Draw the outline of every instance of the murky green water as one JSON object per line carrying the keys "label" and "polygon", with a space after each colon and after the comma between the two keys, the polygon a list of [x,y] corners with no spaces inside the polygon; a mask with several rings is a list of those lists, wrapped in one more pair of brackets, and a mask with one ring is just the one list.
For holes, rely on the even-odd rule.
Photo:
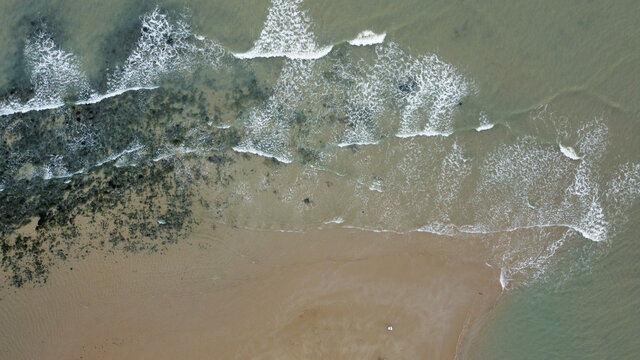
{"label": "murky green water", "polygon": [[[32,216],[68,223],[86,186],[95,202],[90,212],[117,203],[120,189],[154,175],[165,190],[177,182],[194,191],[192,198],[223,224],[260,229],[301,230],[326,226],[346,226],[388,231],[425,231],[474,237],[496,249],[488,264],[503,268],[502,283],[510,293],[490,322],[479,330],[464,358],[632,358],[639,352],[634,336],[640,315],[636,309],[638,292],[637,239],[639,232],[640,154],[640,4],[634,1],[598,2],[591,1],[510,3],[459,1],[240,1],[4,1],[0,8],[0,100],[3,157],[0,190],[5,202],[3,234],[8,234]],[[150,206],[150,223],[131,232],[165,224],[169,215],[189,217],[183,208],[163,213]],[[33,277],[32,264],[9,259],[2,264],[26,279]],[[350,44],[365,29],[379,35],[368,47]],[[170,192],[172,203],[189,208],[184,193]],[[104,182],[92,187],[90,177],[106,171]],[[11,205],[30,204],[17,215]]]}
{"label": "murky green water", "polygon": [[635,359],[640,350],[635,334],[639,332],[637,313],[639,289],[637,279],[640,270],[637,263],[638,249],[636,245],[638,228],[637,223],[623,235],[617,238],[605,252],[594,256],[589,249],[578,250],[551,270],[546,279],[516,291],[500,305],[501,310],[497,312],[469,346],[465,358],[474,359],[539,359],[552,358],[575,359]]}

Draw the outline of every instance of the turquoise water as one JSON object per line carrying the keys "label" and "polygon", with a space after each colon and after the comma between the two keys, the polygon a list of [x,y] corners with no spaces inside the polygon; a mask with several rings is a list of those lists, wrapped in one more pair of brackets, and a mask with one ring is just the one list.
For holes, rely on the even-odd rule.
{"label": "turquoise water", "polygon": [[[475,238],[494,250],[487,263],[500,268],[506,295],[490,320],[479,328],[463,358],[632,358],[637,352],[637,278],[638,196],[640,192],[640,33],[639,4],[634,1],[606,3],[587,1],[530,3],[399,1],[117,1],[106,3],[95,1],[2,1],[0,15],[0,121],[2,132],[0,194],[3,198],[3,237],[35,216],[64,227],[79,211],[101,211],[119,200],[120,188],[134,184],[145,191],[144,179],[160,177],[163,190],[185,188],[194,193],[171,192],[170,212],[150,206],[149,222],[129,230],[149,237],[171,215],[189,218],[191,204],[199,203],[220,223],[255,229],[303,231],[328,226],[346,226],[381,231],[420,231]],[[20,284],[41,272],[41,253],[34,250],[33,261],[9,256],[19,244],[5,242],[3,264]],[[45,237],[38,245],[60,258],[74,252],[73,245],[50,244]],[[80,205],[85,191],[93,197],[89,210]],[[178,228],[189,222],[182,219],[174,224]],[[19,214],[15,204],[27,204]]]}

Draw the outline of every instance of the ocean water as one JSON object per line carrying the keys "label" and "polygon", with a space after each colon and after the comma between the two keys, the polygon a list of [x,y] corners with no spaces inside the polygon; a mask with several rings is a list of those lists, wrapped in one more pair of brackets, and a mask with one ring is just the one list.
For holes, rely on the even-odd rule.
{"label": "ocean water", "polygon": [[[4,238],[36,216],[45,235],[27,246],[30,256],[14,257],[21,242],[3,241],[3,266],[18,286],[46,277],[47,266],[81,251],[74,243],[73,217],[111,211],[127,204],[122,190],[133,188],[149,207],[135,222],[125,218],[129,236],[111,232],[105,242],[147,249],[175,242],[200,215],[210,217],[222,224],[252,229],[299,231],[327,227],[347,227],[396,232],[421,231],[476,239],[494,250],[486,264],[501,269],[500,281],[506,294],[492,319],[478,329],[463,358],[631,358],[639,351],[632,335],[640,314],[634,308],[639,270],[636,262],[640,185],[640,34],[639,5],[632,0],[605,4],[592,1],[515,3],[496,2],[251,0],[235,1],[33,1],[4,1],[0,4],[0,126],[1,132],[0,195]],[[157,244],[138,239],[152,234],[163,240]],[[56,244],[45,232],[65,235]],[[202,206],[204,215],[191,209]]]}

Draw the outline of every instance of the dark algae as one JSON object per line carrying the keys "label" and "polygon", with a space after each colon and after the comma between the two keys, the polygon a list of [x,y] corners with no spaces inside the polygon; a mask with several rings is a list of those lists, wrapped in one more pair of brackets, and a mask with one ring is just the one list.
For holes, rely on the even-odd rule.
{"label": "dark algae", "polygon": [[[218,197],[206,200],[199,196],[199,186],[222,191],[243,174],[231,166],[239,160],[249,161],[254,156],[231,150],[243,141],[241,122],[252,109],[265,104],[273,93],[273,84],[257,79],[253,69],[226,57],[224,82],[203,69],[187,74],[174,74],[164,79],[160,87],[152,90],[129,91],[93,104],[77,105],[71,97],[61,108],[0,116],[0,237],[2,268],[9,276],[13,286],[44,282],[53,265],[72,259],[85,256],[93,250],[159,252],[188,235],[196,222],[193,215],[194,205],[207,209],[215,220],[222,220],[233,195],[220,193]],[[316,143],[310,132],[313,110],[302,108],[286,117],[290,127],[298,162],[305,164],[318,161],[324,142]],[[350,126],[343,113],[328,109],[326,120]],[[267,170],[281,167],[283,163],[268,157],[261,163]],[[29,91],[16,87],[13,91],[21,98],[29,98]],[[311,206],[313,201],[304,198],[304,204]],[[235,226],[232,216],[228,223]],[[277,189],[270,189],[276,197]]]}
{"label": "dark algae", "polygon": [[[235,179],[224,169],[236,161],[237,154],[230,150],[241,140],[240,132],[234,128],[220,129],[205,125],[226,115],[221,108],[231,108],[231,116],[244,109],[244,104],[261,100],[265,95],[256,88],[255,80],[250,79],[225,102],[208,111],[203,92],[192,87],[134,91],[90,105],[69,105],[56,110],[37,111],[0,117],[0,186],[0,245],[3,269],[9,276],[11,285],[18,287],[46,281],[51,266],[71,258],[83,257],[93,249],[110,251],[157,252],[185,237],[196,222],[192,214],[193,201],[198,201],[197,184],[214,183],[224,187]],[[213,173],[202,174],[197,165],[184,172],[180,170],[188,165],[170,151],[180,147],[205,148],[201,154],[188,155],[214,169]],[[220,211],[227,207],[224,199],[208,205]]]}

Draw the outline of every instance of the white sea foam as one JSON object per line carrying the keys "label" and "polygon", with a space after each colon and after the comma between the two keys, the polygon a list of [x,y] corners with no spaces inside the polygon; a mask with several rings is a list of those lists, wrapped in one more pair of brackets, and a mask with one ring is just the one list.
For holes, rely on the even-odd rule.
{"label": "white sea foam", "polygon": [[346,96],[344,110],[346,116],[348,120],[348,126],[338,146],[343,147],[351,145],[369,145],[377,143],[377,126],[381,116],[385,109],[385,96],[388,85],[380,69],[386,65],[382,63],[383,59],[378,58],[372,67],[361,63],[348,63],[338,68],[340,77],[348,84],[354,84],[340,91]]}
{"label": "white sea foam", "polygon": [[5,99],[3,103],[4,104],[0,104],[0,116],[9,115],[19,113],[26,113],[32,111],[39,111],[55,109],[63,106],[65,102],[56,102],[54,101],[36,106],[32,103],[30,107],[28,105],[19,103],[19,101],[15,99]]}
{"label": "white sea foam", "polygon": [[597,180],[596,162],[601,158],[607,147],[606,135],[608,130],[602,119],[595,119],[586,124],[578,131],[579,137],[577,145],[581,153],[586,154],[575,170],[573,183],[567,190],[567,198],[565,203],[570,203],[575,208],[581,208],[581,216],[575,227],[584,236],[595,241],[602,241],[606,239],[609,231],[610,222],[605,215],[600,199],[601,195]]}
{"label": "white sea foam", "polygon": [[[453,224],[444,224],[436,222],[415,230],[419,232],[427,232],[439,235],[452,236],[459,236],[463,234],[473,234],[481,237],[485,235],[493,235],[485,240],[493,250],[493,259],[488,260],[501,269],[499,280],[503,290],[507,289],[513,280],[517,280],[527,282],[535,280],[541,277],[549,266],[557,251],[571,238],[578,233],[573,226],[560,224],[498,229],[491,231],[487,230],[482,226],[457,226]],[[488,266],[493,267],[493,265],[487,263]]]}
{"label": "white sea foam", "polygon": [[440,218],[444,220],[449,220],[449,212],[454,201],[458,196],[462,183],[466,177],[470,175],[472,171],[472,166],[470,160],[465,156],[463,147],[454,142],[449,153],[444,158],[441,163],[440,170],[440,175],[438,179],[437,186],[438,191],[437,196],[438,206],[440,214]]}
{"label": "white sea foam", "polygon": [[449,236],[454,236],[458,231],[455,225],[451,224],[445,224],[438,222],[434,222],[416,229],[417,232],[425,232],[434,234],[438,235]]}
{"label": "white sea foam", "polygon": [[366,61],[347,58],[347,63],[336,63],[337,75],[342,80],[329,85],[339,87],[344,97],[342,109],[348,121],[345,133],[339,141],[340,146],[347,146],[351,144],[369,144],[378,143],[380,134],[392,130],[380,128],[381,124],[389,123],[389,119],[401,118],[397,137],[432,136],[448,136],[453,133],[452,114],[461,99],[468,93],[470,85],[452,66],[441,61],[434,55],[415,58],[405,53],[396,43],[375,45],[376,55],[372,64]]}
{"label": "white sea foam", "polygon": [[481,169],[482,177],[474,202],[477,206],[486,209],[477,215],[478,223],[482,225],[483,231],[492,231],[513,228],[563,226],[573,229],[592,241],[602,241],[608,238],[611,221],[602,207],[602,195],[598,185],[597,173],[594,169],[595,161],[600,158],[606,147],[605,136],[607,129],[598,118],[579,130],[580,137],[578,144],[582,153],[589,155],[579,162],[574,161],[558,151],[539,144],[532,138],[526,137],[512,145],[499,147],[485,159]]}
{"label": "white sea foam", "polygon": [[42,176],[43,180],[58,179],[67,178],[72,176],[83,172],[83,170],[71,174],[65,166],[63,160],[63,156],[59,155],[51,156],[50,161],[43,167]]}
{"label": "white sea foam", "polygon": [[561,144],[559,144],[560,151],[561,151],[563,155],[572,160],[580,160],[581,158],[582,157],[578,156],[573,148],[569,146],[565,146]]}
{"label": "white sea foam", "polygon": [[234,151],[242,153],[249,153],[268,158],[273,158],[283,163],[287,164],[293,161],[290,154],[287,154],[282,156],[273,154],[274,153],[264,152],[256,149],[245,145],[234,146],[233,149]]}
{"label": "white sea foam", "polygon": [[195,153],[199,153],[200,151],[199,149],[187,147],[181,144],[180,146],[167,149],[163,151],[158,152],[158,153],[152,160],[153,162],[157,162],[161,160],[166,159],[171,157],[185,155]]}
{"label": "white sea foam", "polygon": [[378,44],[383,43],[387,33],[377,34],[369,30],[365,30],[360,33],[353,39],[348,41],[349,44],[356,46],[366,46]]}
{"label": "white sea foam", "polygon": [[102,94],[95,93],[90,96],[87,100],[82,100],[75,103],[78,105],[85,105],[98,103],[108,98],[115,97],[123,94],[130,91],[151,90],[158,88],[158,86],[145,86],[147,87],[139,86],[141,87],[136,87],[120,89],[109,92]]}
{"label": "white sea foam", "polygon": [[501,268],[500,276],[499,277],[499,281],[501,285],[502,290],[505,290],[506,286],[507,286],[510,279],[507,279],[505,275],[505,269],[503,268]]}
{"label": "white sea foam", "polygon": [[370,191],[374,191],[382,193],[383,191],[384,193],[383,186],[384,185],[381,179],[377,178],[373,180],[373,181],[368,187]]}
{"label": "white sea foam", "polygon": [[481,125],[477,127],[476,126],[476,131],[481,132],[479,131],[484,131],[492,129],[495,125],[493,124],[483,124],[485,125]]}
{"label": "white sea foam", "polygon": [[69,171],[65,165],[64,156],[60,155],[51,155],[49,161],[43,165],[41,169],[36,168],[30,171],[30,177],[35,176],[41,177],[43,180],[62,179],[66,179],[71,178],[76,175],[85,174],[92,168],[99,167],[107,163],[114,162],[115,167],[135,166],[141,160],[141,156],[135,156],[135,158],[127,158],[136,155],[140,155],[139,151],[144,149],[144,145],[137,144],[118,153],[110,155],[94,164],[86,166],[75,171]]}
{"label": "white sea foam", "polygon": [[99,167],[107,163],[112,162],[117,160],[121,157],[125,155],[137,152],[141,150],[146,146],[139,144],[136,143],[136,144],[131,147],[120,152],[115,154],[113,154],[98,162],[93,166],[95,167]]}
{"label": "white sea foam", "polygon": [[481,112],[480,117],[480,125],[474,129],[479,132],[484,131],[492,129],[495,125],[495,124],[490,123],[487,116],[485,112]]}
{"label": "white sea foam", "polygon": [[415,82],[416,89],[407,98],[407,104],[402,115],[402,119],[397,137],[423,136],[448,136],[453,133],[452,116],[455,108],[463,97],[467,96],[469,89],[469,85],[454,67],[441,61],[434,55],[417,58],[410,65],[407,75],[408,79]]}
{"label": "white sea foam", "polygon": [[397,102],[403,103],[400,126],[396,136],[402,138],[418,136],[450,136],[453,132],[452,119],[455,108],[464,97],[468,95],[471,89],[471,85],[453,66],[442,61],[435,55],[427,55],[416,58],[404,53],[396,44],[392,43],[387,46],[379,47],[378,57],[386,62],[385,71],[385,77],[393,86],[393,95]]}
{"label": "white sea foam", "polygon": [[595,118],[587,122],[578,130],[578,139],[576,146],[577,153],[581,153],[583,158],[587,158],[592,163],[600,159],[605,152],[608,142],[606,138],[608,133],[608,129],[602,118]]}
{"label": "white sea foam", "polygon": [[405,52],[394,42],[374,46],[376,55],[373,63],[348,58],[347,63],[336,65],[338,77],[343,81],[330,84],[339,87],[344,96],[344,112],[349,122],[343,138],[339,140],[339,144],[370,143],[378,142],[379,125],[390,119],[400,118],[399,129],[395,136],[402,137],[427,136],[450,136],[453,132],[453,113],[460,100],[469,93],[471,85],[457,71],[454,67],[441,61],[434,55],[415,58]]}
{"label": "white sea foam", "polygon": [[[353,140],[355,141],[347,142],[342,142],[338,144],[337,143],[338,147],[347,147],[356,145],[361,146],[372,145],[376,145],[380,142],[376,141],[363,141]],[[350,132],[348,136],[350,135],[354,134]],[[355,135],[356,134],[358,133],[354,131]]]}
{"label": "white sea foam", "polygon": [[31,172],[31,176],[40,176],[43,180],[60,179],[67,179],[80,174],[86,173],[87,169],[83,168],[72,172],[69,171],[65,165],[64,158],[62,155],[51,155],[49,161],[42,166],[41,170],[35,169]]}
{"label": "white sea foam", "polygon": [[150,13],[142,17],[142,34],[137,42],[134,50],[122,66],[109,76],[106,93],[100,94],[92,90],[76,56],[59,48],[48,35],[41,33],[26,42],[24,53],[31,76],[31,81],[35,96],[24,104],[19,103],[16,99],[6,99],[0,106],[0,116],[16,113],[54,109],[64,106],[64,96],[75,96],[79,99],[75,104],[80,105],[94,104],[109,98],[121,95],[126,92],[157,88],[160,80],[168,74],[193,70],[198,66],[210,66],[216,68],[225,52],[221,46],[192,32],[191,27],[183,20],[173,21],[157,8]]}
{"label": "white sea foam", "polygon": [[324,224],[340,224],[344,223],[344,219],[340,217],[337,217],[330,220],[324,222]]}
{"label": "white sea foam", "polygon": [[206,65],[216,67],[224,54],[224,50],[221,46],[194,33],[188,23],[181,19],[174,21],[157,8],[142,17],[141,35],[136,44],[135,48],[123,64],[108,80],[108,93],[116,95],[129,90],[156,87],[161,79],[168,74],[194,70],[198,66]]}
{"label": "white sea foam", "polygon": [[526,282],[532,281],[537,279],[545,272],[558,249],[562,247],[567,240],[575,234],[569,229],[563,231],[561,235],[557,235],[557,231],[545,228],[536,229],[521,231],[514,237],[513,234],[505,233],[498,237],[498,241],[494,243],[494,253],[499,257],[496,262],[501,269],[500,278],[500,283],[503,290],[508,289],[511,282],[517,278]]}
{"label": "white sea foam", "polygon": [[269,99],[261,106],[250,111],[248,117],[243,119],[245,139],[233,149],[239,152],[245,152],[267,157],[272,157],[284,163],[290,163],[294,160],[290,148],[290,124],[294,121],[297,114],[298,108],[303,100],[310,97],[308,85],[313,75],[314,61],[306,60],[287,60],[285,65]]}
{"label": "white sea foam", "polygon": [[240,59],[268,58],[281,57],[285,57],[291,59],[312,60],[319,59],[327,55],[332,50],[332,46],[327,46],[322,48],[306,51],[277,51],[277,50],[266,52],[256,49],[252,49],[247,52],[234,54],[234,56]]}
{"label": "white sea foam", "polygon": [[286,57],[292,59],[318,59],[328,54],[331,50],[332,46],[321,47],[317,45],[315,36],[311,30],[311,21],[306,11],[299,8],[303,0],[272,0],[264,27],[258,39],[254,44],[253,48],[247,52],[234,54],[236,58],[247,59],[262,57]]}
{"label": "white sea foam", "polygon": [[0,115],[5,115],[58,108],[64,105],[64,98],[68,96],[75,96],[82,99],[90,97],[92,91],[78,58],[69,52],[65,51],[58,47],[50,36],[44,33],[40,33],[26,41],[24,52],[26,62],[31,78],[31,83],[34,93],[34,97],[23,104],[19,103],[16,99],[7,99],[4,103],[0,103]]}
{"label": "white sea foam", "polygon": [[618,202],[628,203],[634,200],[638,196],[640,196],[640,163],[626,163],[620,167],[613,178],[609,182],[608,186],[607,197]]}

